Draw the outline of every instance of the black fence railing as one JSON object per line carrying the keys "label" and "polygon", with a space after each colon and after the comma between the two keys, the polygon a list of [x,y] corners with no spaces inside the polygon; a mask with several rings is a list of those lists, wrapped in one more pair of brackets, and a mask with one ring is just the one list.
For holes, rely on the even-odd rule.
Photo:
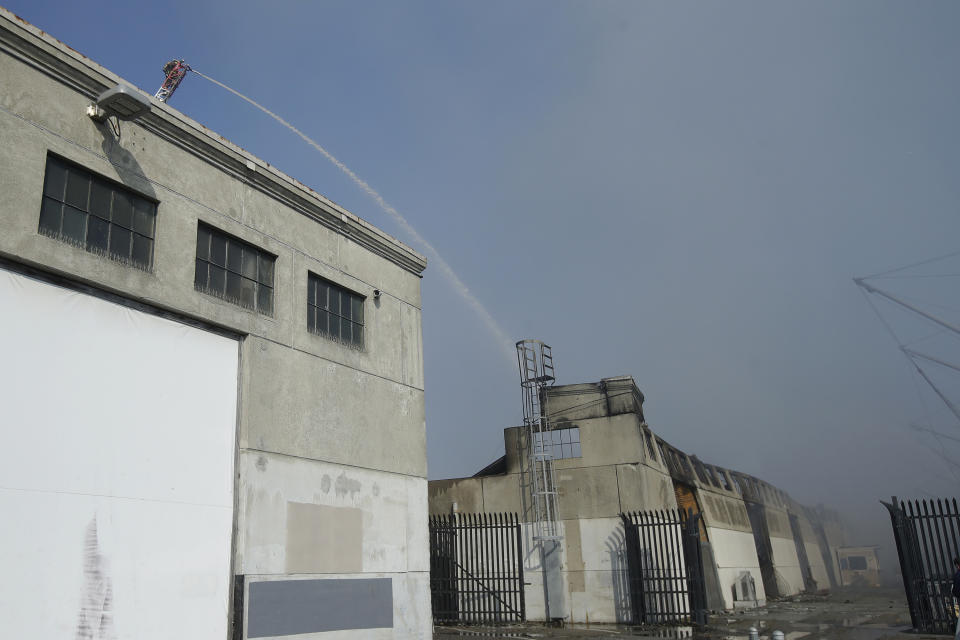
{"label": "black fence railing", "polygon": [[956,499],[900,501],[894,496],[890,503],[882,502],[890,513],[912,625],[917,632],[940,634],[953,634],[957,619],[951,594],[952,578],[954,573],[953,558],[960,556],[960,510]]}
{"label": "black fence railing", "polygon": [[630,588],[632,621],[637,624],[647,623],[688,622],[705,625],[707,616],[706,593],[700,535],[700,515],[676,510],[621,513],[625,534]]}
{"label": "black fence railing", "polygon": [[522,538],[520,521],[516,514],[503,513],[499,514],[456,514],[430,517],[429,522],[431,574],[430,578],[434,622],[468,624],[513,622],[525,620],[525,607],[522,558]]}

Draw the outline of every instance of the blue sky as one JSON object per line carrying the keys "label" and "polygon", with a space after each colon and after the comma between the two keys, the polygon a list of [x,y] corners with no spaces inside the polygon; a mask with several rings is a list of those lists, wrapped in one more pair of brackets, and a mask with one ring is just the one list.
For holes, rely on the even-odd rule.
{"label": "blue sky", "polygon": [[[957,88],[959,4],[948,2],[570,2],[561,0],[513,2],[258,2],[82,3],[6,0],[6,7],[145,90],[156,91],[165,61],[176,56],[272,109],[323,145],[377,189],[441,254],[513,339],[535,337],[552,344],[561,384],[631,373],[645,394],[648,423],[665,439],[702,459],[767,478],[808,503],[827,502],[882,523],[881,497],[955,494],[958,476],[930,449],[941,445],[906,425],[914,420],[960,436],[959,426],[920,383],[851,279],[959,249],[960,92]],[[435,269],[428,268],[423,284],[428,449],[431,478],[469,475],[502,454],[502,428],[521,420],[518,373],[485,327]],[[189,76],[169,104],[399,238],[410,241],[376,205],[311,148],[262,114],[200,77]],[[960,317],[955,276],[882,281],[955,320]],[[926,327],[879,304],[904,335],[923,338]],[[960,261],[947,261],[899,275],[960,274]],[[946,376],[942,384],[960,402],[960,381]],[[936,334],[941,354],[953,348],[951,338]]]}

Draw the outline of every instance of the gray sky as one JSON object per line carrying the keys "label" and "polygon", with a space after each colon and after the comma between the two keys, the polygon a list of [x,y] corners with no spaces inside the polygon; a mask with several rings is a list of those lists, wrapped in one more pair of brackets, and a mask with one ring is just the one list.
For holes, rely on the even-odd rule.
{"label": "gray sky", "polygon": [[[851,279],[959,250],[960,92],[957,87],[960,5],[952,2],[476,2],[318,2],[62,3],[43,0],[6,0],[8,8],[146,90],[159,87],[163,62],[176,56],[271,108],[322,144],[383,194],[441,254],[512,339],[536,337],[553,345],[560,384],[631,373],[645,394],[648,423],[669,442],[710,462],[762,476],[803,501],[849,509],[868,529],[885,526],[879,498],[956,494],[958,478],[930,447],[937,441],[906,427],[917,419],[960,438],[960,427],[922,386]],[[502,429],[521,420],[518,373],[491,333],[435,268],[428,268],[423,284],[428,449],[431,478],[469,475],[502,454]],[[191,75],[170,104],[403,240],[411,241],[373,202],[302,141],[221,89]],[[958,320],[957,278],[883,280],[889,286]],[[933,333],[887,307],[880,309],[911,339]],[[901,275],[960,273],[960,260],[921,267]],[[946,376],[943,383],[960,402],[960,380]],[[936,348],[948,352],[956,343],[939,334]]]}

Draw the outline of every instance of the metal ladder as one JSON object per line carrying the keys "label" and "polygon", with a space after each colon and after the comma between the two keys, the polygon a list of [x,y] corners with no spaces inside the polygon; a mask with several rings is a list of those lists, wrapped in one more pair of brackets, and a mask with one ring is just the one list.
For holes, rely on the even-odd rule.
{"label": "metal ladder", "polygon": [[527,339],[516,343],[523,395],[524,425],[526,429],[526,445],[530,476],[530,487],[533,520],[535,524],[535,538],[541,540],[559,540],[557,496],[553,464],[551,430],[548,418],[542,408],[544,389],[555,381],[553,358],[550,346],[538,340]]}

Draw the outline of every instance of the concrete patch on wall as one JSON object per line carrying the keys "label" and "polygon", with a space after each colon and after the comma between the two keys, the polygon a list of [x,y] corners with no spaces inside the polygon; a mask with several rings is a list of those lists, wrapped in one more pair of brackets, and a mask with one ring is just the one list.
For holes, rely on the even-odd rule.
{"label": "concrete patch on wall", "polygon": [[393,626],[393,595],[391,578],[374,578],[370,579],[331,579],[283,580],[249,583],[247,618],[247,638],[258,638],[359,629],[389,628]]}
{"label": "concrete patch on wall", "polygon": [[577,520],[570,520],[565,522],[565,532],[566,552],[568,576],[568,584],[570,592],[581,592],[585,591],[584,564],[581,549],[581,539],[580,522]]}
{"label": "concrete patch on wall", "polygon": [[347,476],[345,472],[342,472],[337,478],[334,486],[337,497],[342,497],[349,494],[351,498],[358,494],[362,488],[362,484],[358,481]]}
{"label": "concrete patch on wall", "polygon": [[349,507],[335,507],[287,501],[286,526],[286,572],[291,573],[353,573],[362,571],[362,544],[363,538],[362,509]]}

